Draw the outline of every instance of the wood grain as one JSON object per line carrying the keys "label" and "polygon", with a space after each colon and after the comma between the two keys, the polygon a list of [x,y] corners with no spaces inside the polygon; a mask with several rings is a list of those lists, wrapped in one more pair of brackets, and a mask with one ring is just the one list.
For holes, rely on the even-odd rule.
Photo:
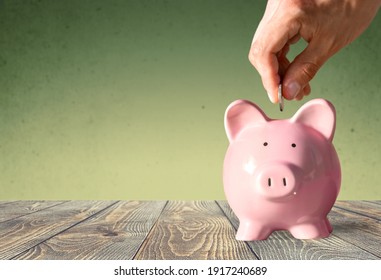
{"label": "wood grain", "polygon": [[0,204],[0,222],[3,222],[9,220],[26,215],[57,205],[63,203],[65,203],[65,201],[12,201],[14,202],[4,203]]}
{"label": "wood grain", "polygon": [[381,222],[375,219],[360,215],[335,207],[330,211],[329,218],[331,221],[334,228],[333,234],[338,237],[377,256],[381,258]]}
{"label": "wood grain", "polygon": [[[248,244],[260,259],[269,260],[276,260],[280,259],[289,260],[329,259],[379,259],[374,255],[334,235],[324,239],[312,240],[302,240],[293,238],[287,231],[278,231],[273,233],[267,240],[247,242]],[[226,201],[217,201],[221,208],[237,230],[239,222]]]}
{"label": "wood grain", "polygon": [[147,260],[152,259],[165,260],[184,259],[210,260],[219,259],[256,259],[256,257],[245,243],[236,241],[234,237],[234,229],[214,201],[170,201],[167,205],[155,226],[137,254],[136,259],[143,259]]}
{"label": "wood grain", "polygon": [[0,223],[0,259],[10,259],[17,255],[73,226],[116,202],[108,201],[69,201],[69,202],[61,204],[24,216]]}
{"label": "wood grain", "polygon": [[335,204],[336,207],[343,209],[369,217],[379,220],[381,220],[381,205],[377,203],[370,202],[364,201],[337,201]]}
{"label": "wood grain", "polygon": [[14,202],[16,201],[6,200],[8,201],[2,200],[0,200],[0,205],[2,205]]}
{"label": "wood grain", "polygon": [[159,216],[166,202],[164,201],[133,201],[129,202],[123,201],[113,205],[105,210],[95,215],[83,222],[24,252],[16,257],[18,259],[46,259],[50,260],[55,259],[96,259],[101,260],[114,259],[132,259],[145,239],[154,224]]}
{"label": "wood grain", "polygon": [[381,205],[381,200],[372,200],[368,201],[365,202],[368,202]]}

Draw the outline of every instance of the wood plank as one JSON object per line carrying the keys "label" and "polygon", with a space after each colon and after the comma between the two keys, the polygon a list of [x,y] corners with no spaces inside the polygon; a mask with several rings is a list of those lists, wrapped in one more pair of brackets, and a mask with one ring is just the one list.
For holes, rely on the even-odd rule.
{"label": "wood plank", "polygon": [[[273,232],[267,240],[246,242],[260,259],[269,260],[276,260],[280,259],[287,260],[299,260],[322,259],[374,259],[378,259],[378,257],[341,239],[334,235],[324,239],[310,240],[302,240],[293,238],[289,232],[285,231],[276,231],[278,232]],[[239,223],[237,218],[226,201],[218,201],[218,203],[237,230]]]}
{"label": "wood plank", "polygon": [[333,234],[344,240],[373,254],[381,258],[381,222],[371,218],[361,215],[357,214],[335,207],[330,211],[329,218],[332,223],[334,230]]}
{"label": "wood plank", "polygon": [[54,206],[58,204],[64,203],[66,201],[25,201],[19,200],[21,201],[17,201],[6,203],[0,204],[0,223],[9,220],[19,217],[23,216]]}
{"label": "wood plank", "polygon": [[366,202],[372,203],[376,204],[381,205],[381,200],[367,200]]}
{"label": "wood plank", "polygon": [[380,204],[364,201],[336,201],[335,206],[342,209],[363,215],[369,217],[379,220],[381,220],[381,206]]}
{"label": "wood plank", "polygon": [[16,259],[41,259],[50,260],[63,259],[67,260],[88,259],[106,260],[110,259],[114,260],[119,259],[132,259],[145,239],[154,224],[159,216],[167,201],[133,201],[129,202],[123,201],[113,205],[105,210],[95,215],[83,222],[24,252],[16,257]]}
{"label": "wood plank", "polygon": [[71,201],[24,216],[0,223],[0,259],[9,259],[21,253],[63,231],[71,227],[115,203],[111,201]]}
{"label": "wood plank", "polygon": [[170,201],[165,208],[157,223],[147,238],[137,255],[135,259],[142,259],[147,260],[154,259],[158,260],[193,259],[201,260],[230,259],[256,259],[256,257],[245,243],[236,241],[234,237],[234,229],[217,205],[214,201]]}
{"label": "wood plank", "polygon": [[0,200],[0,205],[2,205],[10,203],[15,202],[14,200]]}

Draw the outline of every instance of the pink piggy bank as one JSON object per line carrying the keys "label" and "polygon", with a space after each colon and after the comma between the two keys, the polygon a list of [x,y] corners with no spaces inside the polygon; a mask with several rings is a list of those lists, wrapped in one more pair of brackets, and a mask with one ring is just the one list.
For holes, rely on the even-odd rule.
{"label": "pink piggy bank", "polygon": [[238,100],[229,105],[225,114],[225,128],[230,144],[225,156],[223,173],[224,191],[230,206],[240,222],[236,237],[239,240],[259,240],[266,239],[274,230],[287,230],[297,239],[311,239],[327,237],[332,231],[332,227],[327,219],[327,215],[334,204],[340,190],[341,174],[339,159],[332,143],[335,129],[335,110],[332,104],[322,99],[315,99],[302,106],[292,118],[283,120],[269,119],[257,105],[245,100]]}

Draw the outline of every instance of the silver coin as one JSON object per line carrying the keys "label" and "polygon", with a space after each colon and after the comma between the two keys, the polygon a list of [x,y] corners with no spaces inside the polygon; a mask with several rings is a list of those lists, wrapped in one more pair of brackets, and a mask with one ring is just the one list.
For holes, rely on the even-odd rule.
{"label": "silver coin", "polygon": [[279,102],[280,111],[283,111],[284,107],[284,101],[282,93],[282,84],[280,84],[278,88],[278,104]]}

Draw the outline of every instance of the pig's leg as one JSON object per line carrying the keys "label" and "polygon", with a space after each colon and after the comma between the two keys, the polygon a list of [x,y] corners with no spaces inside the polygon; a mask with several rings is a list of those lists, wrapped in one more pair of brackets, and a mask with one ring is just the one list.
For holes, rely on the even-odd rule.
{"label": "pig's leg", "polygon": [[289,228],[290,233],[296,238],[301,239],[312,239],[323,238],[328,237],[330,233],[330,229],[327,224],[327,219],[321,219],[323,220],[315,221],[309,221],[301,224],[295,225]]}
{"label": "pig's leg", "polygon": [[249,220],[246,220],[242,219],[241,221],[240,219],[240,224],[236,235],[236,239],[239,240],[243,241],[260,240],[267,239],[270,234],[271,234],[271,230],[263,224]]}

